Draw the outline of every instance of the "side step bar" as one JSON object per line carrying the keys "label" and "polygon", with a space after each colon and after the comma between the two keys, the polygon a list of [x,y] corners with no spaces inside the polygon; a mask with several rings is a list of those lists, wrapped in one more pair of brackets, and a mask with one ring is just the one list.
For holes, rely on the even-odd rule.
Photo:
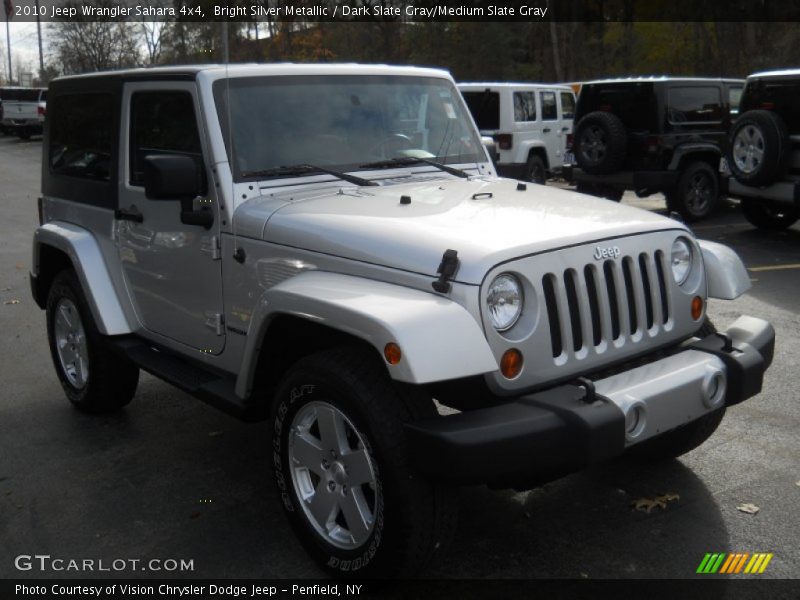
{"label": "side step bar", "polygon": [[199,363],[157,348],[140,340],[127,337],[121,337],[114,340],[114,346],[125,357],[145,371],[173,385],[216,408],[242,420],[251,422],[265,419],[265,415],[249,402],[238,397],[235,393],[235,378],[212,370]]}

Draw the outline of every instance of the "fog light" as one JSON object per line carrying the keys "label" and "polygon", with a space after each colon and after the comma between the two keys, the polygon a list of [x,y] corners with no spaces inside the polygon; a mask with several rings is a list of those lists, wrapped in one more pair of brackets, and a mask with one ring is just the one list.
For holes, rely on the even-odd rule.
{"label": "fog light", "polygon": [[508,379],[512,379],[518,376],[521,371],[523,363],[523,358],[521,352],[516,349],[509,349],[502,356],[500,365],[503,376]]}
{"label": "fog light", "polygon": [[726,390],[726,377],[724,373],[714,368],[709,368],[704,378],[702,386],[704,404],[709,408],[713,409],[719,407],[724,401]]}
{"label": "fog light", "polygon": [[700,296],[696,296],[692,299],[691,306],[691,315],[694,321],[699,321],[703,314],[704,304],[703,300]]}
{"label": "fog light", "polygon": [[639,436],[645,428],[646,424],[646,415],[644,405],[639,403],[629,407],[625,415],[625,419],[626,437],[630,440],[632,440]]}
{"label": "fog light", "polygon": [[391,365],[397,365],[400,361],[402,357],[402,353],[400,347],[395,342],[390,342],[385,345],[384,351],[384,355],[387,362]]}

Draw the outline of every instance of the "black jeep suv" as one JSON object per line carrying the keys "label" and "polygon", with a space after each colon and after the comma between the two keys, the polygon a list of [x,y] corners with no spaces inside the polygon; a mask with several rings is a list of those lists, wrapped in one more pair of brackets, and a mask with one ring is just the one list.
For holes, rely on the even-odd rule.
{"label": "black jeep suv", "polygon": [[748,77],[742,98],[740,115],[732,126],[722,170],[732,175],[727,181],[730,195],[741,199],[744,215],[751,224],[767,230],[779,230],[787,228],[800,219],[800,69],[752,74]]}
{"label": "black jeep suv", "polygon": [[698,220],[709,214],[717,203],[720,189],[718,171],[723,145],[744,84],[743,80],[669,77],[610,80],[586,83],[581,88],[576,108],[572,153],[577,166],[566,170],[567,179],[577,184],[577,190],[619,201],[625,190],[634,190],[640,198],[659,192],[665,194],[669,210],[679,212],[686,221]]}

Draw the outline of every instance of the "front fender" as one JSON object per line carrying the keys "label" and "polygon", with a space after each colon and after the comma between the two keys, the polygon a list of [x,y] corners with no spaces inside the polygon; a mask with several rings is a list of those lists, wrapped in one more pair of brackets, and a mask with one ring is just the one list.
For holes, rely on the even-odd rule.
{"label": "front fender", "polygon": [[408,383],[421,384],[482,374],[496,370],[498,366],[479,325],[466,309],[445,297],[387,283],[339,274],[316,271],[303,273],[272,287],[263,294],[255,309],[248,333],[242,369],[237,380],[236,394],[246,398],[251,388],[262,342],[273,317],[287,314],[314,321],[357,337],[369,343],[382,357],[385,344],[396,342],[402,350],[402,360],[396,365],[386,365],[392,379]]}
{"label": "front fender", "polygon": [[751,287],[751,280],[744,265],[734,250],[724,245],[704,240],[697,240],[702,252],[703,261],[705,266],[709,297],[728,300],[732,300],[740,296]]}
{"label": "front fender", "polygon": [[32,276],[37,277],[44,267],[40,264],[41,246],[50,246],[59,250],[66,254],[76,272],[98,329],[103,335],[119,335],[131,333],[132,330],[119,301],[99,245],[92,233],[82,227],[66,222],[52,221],[36,229],[33,238],[33,249]]}

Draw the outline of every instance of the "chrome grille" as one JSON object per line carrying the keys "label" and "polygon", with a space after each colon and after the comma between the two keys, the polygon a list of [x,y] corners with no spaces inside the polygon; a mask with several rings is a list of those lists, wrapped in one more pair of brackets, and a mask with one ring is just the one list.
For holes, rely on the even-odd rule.
{"label": "chrome grille", "polygon": [[608,345],[617,344],[626,339],[635,342],[644,336],[653,337],[669,322],[670,312],[664,252],[658,250],[652,253],[645,252],[588,264],[582,266],[544,274],[541,281],[550,335],[551,352],[557,363],[566,361],[570,357],[581,358],[592,350],[603,351]]}

